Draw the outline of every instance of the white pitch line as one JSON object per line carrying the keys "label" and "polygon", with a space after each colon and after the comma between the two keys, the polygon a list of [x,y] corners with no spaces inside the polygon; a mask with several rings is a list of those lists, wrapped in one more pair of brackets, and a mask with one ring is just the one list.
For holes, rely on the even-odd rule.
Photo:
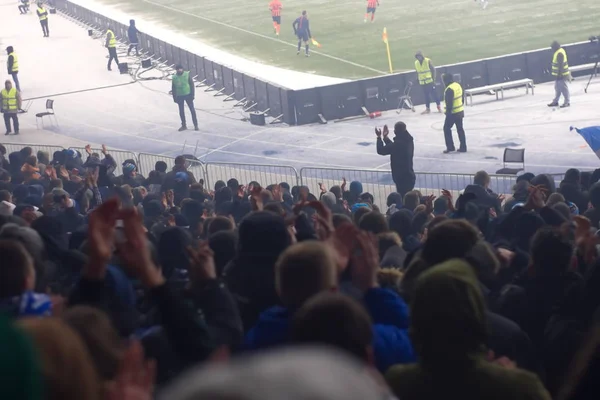
{"label": "white pitch line", "polygon": [[[334,137],[332,138],[319,143],[309,146],[311,148],[318,148],[323,145],[337,140],[342,139],[342,137]],[[327,150],[326,148],[325,150]]]}
{"label": "white pitch line", "polygon": [[[150,0],[141,0],[149,4],[169,10],[180,13],[203,20],[222,26],[240,31],[244,33],[270,40],[293,47],[297,45],[288,42],[245,29],[205,17],[201,16],[182,10],[169,6],[157,3]],[[378,70],[370,67],[334,56],[317,51],[311,49],[311,53],[317,54],[331,59],[375,72],[381,75],[386,75],[387,72]]]}

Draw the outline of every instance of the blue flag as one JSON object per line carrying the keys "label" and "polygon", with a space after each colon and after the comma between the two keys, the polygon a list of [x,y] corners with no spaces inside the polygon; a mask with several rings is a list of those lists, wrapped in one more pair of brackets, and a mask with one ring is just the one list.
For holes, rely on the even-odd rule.
{"label": "blue flag", "polygon": [[571,130],[575,129],[584,139],[588,145],[597,156],[600,159],[600,126],[594,126],[580,129],[578,128],[570,127],[570,131]]}

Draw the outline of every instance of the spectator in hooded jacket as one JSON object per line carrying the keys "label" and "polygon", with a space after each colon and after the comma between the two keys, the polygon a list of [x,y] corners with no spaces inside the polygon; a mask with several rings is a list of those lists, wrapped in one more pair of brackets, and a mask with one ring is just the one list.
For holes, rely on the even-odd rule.
{"label": "spectator in hooded jacket", "polygon": [[550,396],[538,378],[533,374],[516,368],[504,357],[494,363],[487,360],[485,344],[487,336],[486,321],[486,306],[475,275],[467,263],[455,259],[436,266],[419,277],[411,306],[411,335],[419,360],[418,364],[391,367],[386,374],[386,380],[397,397],[406,400],[434,400],[445,398],[502,400],[506,399],[525,400],[550,400]]}
{"label": "spectator in hooded jacket", "polygon": [[135,160],[129,159],[123,162],[122,167],[122,174],[114,179],[114,183],[119,186],[128,185],[132,188],[138,187],[143,185],[145,179],[142,175],[138,173],[138,169]]}
{"label": "spectator in hooded jacket", "polygon": [[[261,314],[257,324],[246,334],[245,347],[249,349],[262,349],[287,344],[289,339],[291,320],[295,313],[311,296],[336,289],[338,285],[337,269],[331,252],[324,244],[312,241],[308,241],[294,245],[284,252],[278,261],[275,272],[277,289],[283,305],[270,308]],[[359,245],[369,261],[353,266],[356,276],[353,280],[358,289],[363,292],[363,302],[373,321],[373,346],[376,365],[380,371],[384,371],[393,364],[410,362],[414,358],[412,348],[407,336],[408,318],[406,306],[400,297],[392,291],[379,288],[377,280],[378,259],[377,251],[371,243],[363,239],[367,236],[364,232],[360,239]],[[358,278],[359,273],[362,278]]]}
{"label": "spectator in hooded jacket", "polygon": [[396,191],[402,196],[413,189],[415,184],[416,178],[413,168],[414,145],[413,138],[407,130],[405,122],[397,122],[394,127],[394,137],[393,141],[388,138],[389,131],[386,124],[382,131],[376,128],[377,142],[377,153],[380,155],[390,155],[390,162],[392,173],[392,177],[396,186]]}
{"label": "spectator in hooded jacket", "polygon": [[559,186],[558,192],[562,194],[567,202],[570,202],[574,203],[582,214],[587,211],[589,199],[588,193],[582,189],[581,182],[581,174],[579,170],[573,168],[566,171],[565,175]]}

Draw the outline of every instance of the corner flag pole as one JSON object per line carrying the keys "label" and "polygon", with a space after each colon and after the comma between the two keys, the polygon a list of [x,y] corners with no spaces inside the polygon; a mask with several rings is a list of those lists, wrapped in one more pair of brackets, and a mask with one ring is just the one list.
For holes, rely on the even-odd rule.
{"label": "corner flag pole", "polygon": [[393,69],[391,55],[388,38],[387,32],[387,28],[385,27],[384,26],[382,37],[384,44],[385,42],[386,47],[388,60],[389,68],[390,73],[393,73]]}

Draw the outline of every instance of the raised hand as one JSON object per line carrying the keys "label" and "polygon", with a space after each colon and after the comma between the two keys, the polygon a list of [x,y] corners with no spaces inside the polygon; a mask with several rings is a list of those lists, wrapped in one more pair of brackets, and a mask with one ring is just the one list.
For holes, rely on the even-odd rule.
{"label": "raised hand", "polygon": [[383,137],[386,138],[387,138],[389,134],[389,130],[387,125],[384,125],[383,130]]}
{"label": "raised hand", "polygon": [[214,260],[214,253],[209,247],[208,242],[203,242],[197,250],[189,246],[187,249],[190,261],[190,278],[192,282],[197,285],[207,281],[216,279],[217,278]]}
{"label": "raised hand", "polygon": [[277,185],[274,186],[272,190],[273,200],[277,202],[282,202],[283,200],[283,196],[281,188],[281,186],[277,184]]}
{"label": "raised hand", "polygon": [[381,138],[382,133],[381,129],[376,127],[375,130],[376,136],[379,138]]}
{"label": "raised hand", "polygon": [[357,246],[352,257],[352,281],[355,287],[364,292],[378,286],[377,274],[379,267],[379,257],[377,247],[375,243],[376,239],[374,235],[363,231],[356,232],[356,240]]}
{"label": "raised hand", "polygon": [[125,240],[123,243],[117,243],[119,254],[125,263],[125,267],[148,288],[150,288],[162,285],[166,281],[157,267],[152,260],[145,231],[141,217],[136,208],[120,210],[119,216],[123,221]]}
{"label": "raised hand", "polygon": [[89,278],[96,279],[103,279],[106,271],[106,265],[112,256],[114,241],[116,221],[119,215],[119,201],[115,198],[105,202],[93,211],[89,217],[88,235],[89,247],[89,261],[84,270],[84,275]]}
{"label": "raised hand", "polygon": [[434,195],[428,195],[430,196],[426,196],[425,199],[426,213],[431,214],[433,211],[433,203],[436,198],[436,196]]}
{"label": "raised hand", "polygon": [[547,190],[542,186],[529,186],[529,195],[526,202],[525,208],[529,210],[539,210],[545,206],[545,199]]}
{"label": "raised hand", "polygon": [[448,209],[451,211],[455,211],[455,210],[452,193],[448,190],[446,189],[442,189],[442,196],[443,196],[447,199]]}
{"label": "raised hand", "polygon": [[107,391],[106,400],[151,400],[153,396],[154,387],[156,376],[156,362],[153,360],[145,361],[143,349],[139,341],[133,341],[125,352],[121,361],[118,372],[113,383],[109,386]]}
{"label": "raised hand", "polygon": [[257,185],[258,186],[252,186],[251,189],[250,194],[251,198],[250,199],[253,211],[259,211],[263,210],[263,206],[262,194],[261,196],[262,189],[261,187]]}
{"label": "raised hand", "polygon": [[92,145],[88,144],[85,146],[85,150],[88,155],[91,155],[92,153],[91,146]]}

